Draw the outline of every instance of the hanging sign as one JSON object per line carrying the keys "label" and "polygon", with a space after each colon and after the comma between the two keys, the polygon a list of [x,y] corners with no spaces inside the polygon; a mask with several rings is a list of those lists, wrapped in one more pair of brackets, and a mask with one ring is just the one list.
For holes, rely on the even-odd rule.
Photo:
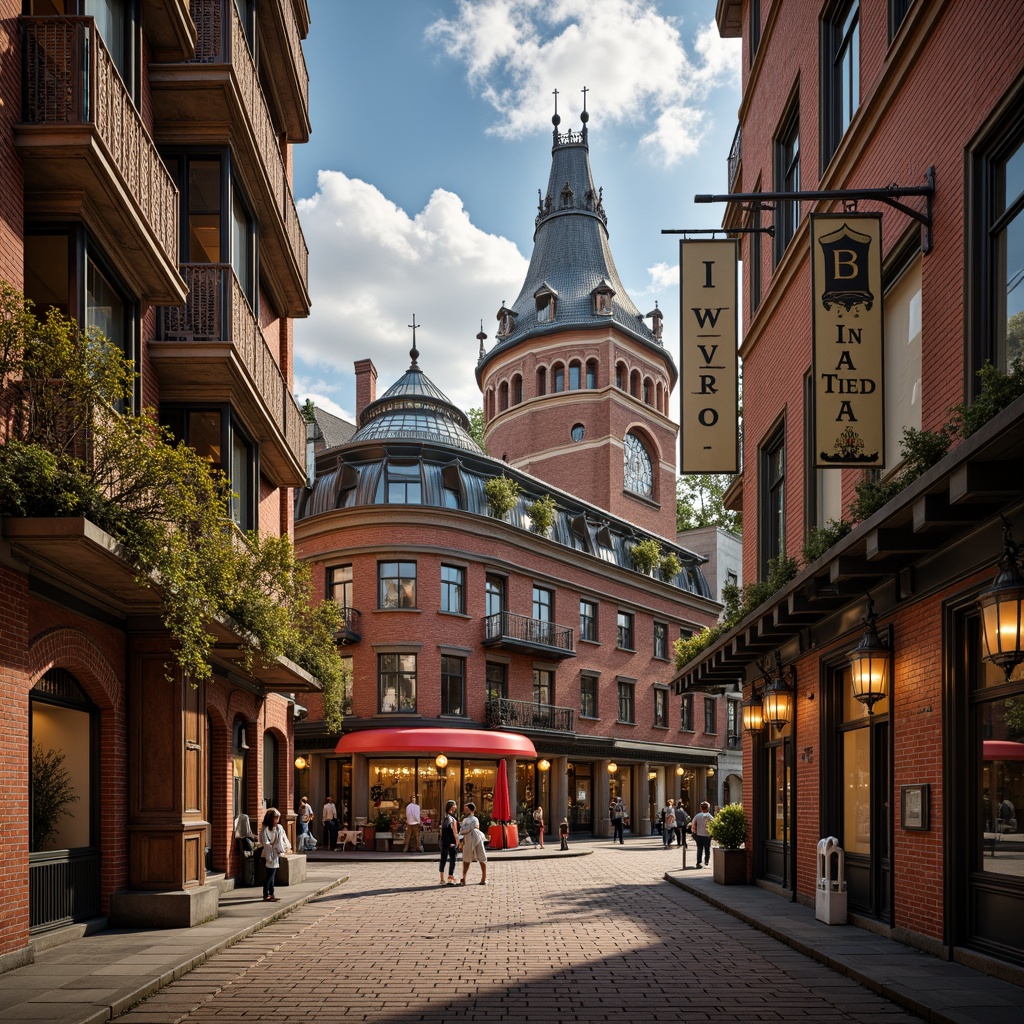
{"label": "hanging sign", "polygon": [[881,214],[811,214],[813,335],[814,423],[814,465],[819,468],[884,467],[883,320],[881,271],[882,259]]}
{"label": "hanging sign", "polygon": [[731,474],[739,471],[738,436],[738,246],[736,239],[718,240],[682,240],[680,244],[680,397],[681,413],[680,472],[684,474],[721,473]]}

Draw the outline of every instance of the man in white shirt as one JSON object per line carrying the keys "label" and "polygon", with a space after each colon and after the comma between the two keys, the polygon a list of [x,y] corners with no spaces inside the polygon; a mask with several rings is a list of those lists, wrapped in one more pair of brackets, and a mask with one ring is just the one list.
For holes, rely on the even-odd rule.
{"label": "man in white shirt", "polygon": [[695,839],[697,847],[697,867],[701,866],[702,855],[705,867],[710,863],[711,851],[711,838],[708,828],[708,824],[714,816],[709,813],[709,803],[705,801],[700,804],[700,812],[691,819],[692,833]]}
{"label": "man in white shirt", "polygon": [[407,805],[405,809],[407,828],[402,852],[408,851],[411,844],[413,852],[422,852],[421,833],[421,811],[418,801],[418,794],[414,794],[413,798]]}
{"label": "man in white shirt", "polygon": [[323,826],[323,844],[326,849],[334,850],[337,845],[339,824],[337,814],[337,809],[332,797],[328,794],[324,804],[321,818]]}

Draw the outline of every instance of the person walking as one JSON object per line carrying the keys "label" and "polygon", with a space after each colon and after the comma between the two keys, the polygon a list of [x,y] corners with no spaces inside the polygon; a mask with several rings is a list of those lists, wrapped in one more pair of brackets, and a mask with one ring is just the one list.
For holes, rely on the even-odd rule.
{"label": "person walking", "polygon": [[705,867],[710,864],[711,837],[708,828],[708,823],[714,818],[709,812],[709,803],[705,801],[700,804],[700,812],[692,818],[691,825],[697,848],[696,866],[701,867],[702,853]]}
{"label": "person walking", "polygon": [[413,852],[422,852],[421,829],[421,810],[418,800],[418,794],[414,794],[413,798],[406,806],[405,812],[407,824],[403,852],[408,851],[411,844]]}
{"label": "person walking", "polygon": [[670,849],[676,833],[676,814],[674,805],[674,801],[671,797],[663,811],[663,843],[665,849]]}
{"label": "person walking", "polygon": [[562,821],[559,826],[560,844],[560,850],[565,851],[569,849],[568,839],[569,831],[569,823],[567,817],[563,817]]}
{"label": "person walking", "polygon": [[677,803],[675,819],[676,823],[676,829],[677,843],[679,847],[683,847],[687,846],[686,836],[687,832],[687,828],[690,824],[690,817],[683,806],[682,799]]}
{"label": "person walking", "polygon": [[540,850],[544,848],[544,838],[545,828],[543,808],[541,804],[537,804],[533,813],[533,819],[539,835],[537,839]]}
{"label": "person walking", "polygon": [[308,834],[310,830],[310,824],[314,817],[314,813],[307,796],[302,796],[298,813],[298,828],[300,836]]}
{"label": "person walking", "polygon": [[[439,838],[440,854],[439,869],[441,885],[456,885],[454,874],[456,857],[458,850],[458,822],[454,816],[458,806],[454,800],[447,800],[440,824]],[[445,878],[445,864],[447,860],[448,864],[447,884]]]}
{"label": "person walking", "polygon": [[333,850],[337,847],[338,827],[338,819],[337,808],[331,795],[327,795],[322,811],[323,843],[325,849]]}
{"label": "person walking", "polygon": [[286,834],[280,823],[280,812],[272,807],[267,810],[262,823],[260,837],[265,865],[265,877],[263,887],[263,901],[280,902],[275,893],[276,873],[280,863],[280,856],[292,849]]}
{"label": "person walking", "polygon": [[626,814],[626,809],[621,797],[616,797],[611,806],[610,812],[610,816],[613,828],[613,843],[617,840],[620,844],[624,844],[623,833]]}
{"label": "person walking", "polygon": [[475,813],[476,807],[474,802],[469,801],[464,806],[465,816],[460,827],[460,840],[459,845],[463,852],[462,877],[459,884],[465,886],[469,865],[474,862],[480,863],[481,869],[481,876],[480,885],[486,885],[487,863],[487,856],[484,841],[485,837],[480,828],[480,823]]}

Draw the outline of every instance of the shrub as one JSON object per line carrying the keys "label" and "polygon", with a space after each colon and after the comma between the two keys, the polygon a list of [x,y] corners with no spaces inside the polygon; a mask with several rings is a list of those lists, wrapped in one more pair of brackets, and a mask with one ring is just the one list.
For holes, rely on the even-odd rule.
{"label": "shrub", "polygon": [[977,371],[980,387],[980,393],[969,406],[962,403],[953,407],[952,425],[960,436],[965,439],[975,432],[999,412],[1024,393],[1024,359],[1018,357],[1013,363],[1008,373],[1004,373],[988,361]]}
{"label": "shrub", "polygon": [[682,569],[682,564],[677,555],[673,552],[667,552],[661,559],[658,566],[659,572],[663,580],[670,582],[676,578]]}
{"label": "shrub", "polygon": [[484,485],[485,495],[490,509],[493,516],[504,520],[515,507],[519,499],[520,489],[518,482],[503,475],[489,480]]}
{"label": "shrub", "polygon": [[635,542],[631,547],[629,553],[634,569],[648,576],[661,561],[662,553],[660,542],[653,538],[648,538]]}
{"label": "shrub", "polygon": [[805,562],[809,564],[815,561],[836,543],[850,532],[853,524],[840,517],[840,520],[829,519],[825,526],[813,528],[809,531],[802,550],[802,555]]}
{"label": "shrub", "polygon": [[548,494],[532,502],[526,506],[526,513],[529,517],[531,522],[531,529],[536,533],[546,537],[554,522],[556,507],[554,499]]}
{"label": "shrub", "polygon": [[713,840],[723,849],[738,849],[744,844],[746,836],[746,814],[741,804],[728,804],[720,809],[718,813],[708,824],[708,831]]}

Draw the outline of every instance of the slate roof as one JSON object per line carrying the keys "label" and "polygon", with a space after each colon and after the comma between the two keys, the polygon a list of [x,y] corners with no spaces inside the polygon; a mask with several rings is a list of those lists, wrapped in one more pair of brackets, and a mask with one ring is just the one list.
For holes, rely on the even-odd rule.
{"label": "slate roof", "polygon": [[320,436],[317,440],[316,450],[329,449],[345,443],[350,440],[356,430],[356,424],[328,412],[318,407],[314,407],[314,416],[315,422],[320,432]]}

